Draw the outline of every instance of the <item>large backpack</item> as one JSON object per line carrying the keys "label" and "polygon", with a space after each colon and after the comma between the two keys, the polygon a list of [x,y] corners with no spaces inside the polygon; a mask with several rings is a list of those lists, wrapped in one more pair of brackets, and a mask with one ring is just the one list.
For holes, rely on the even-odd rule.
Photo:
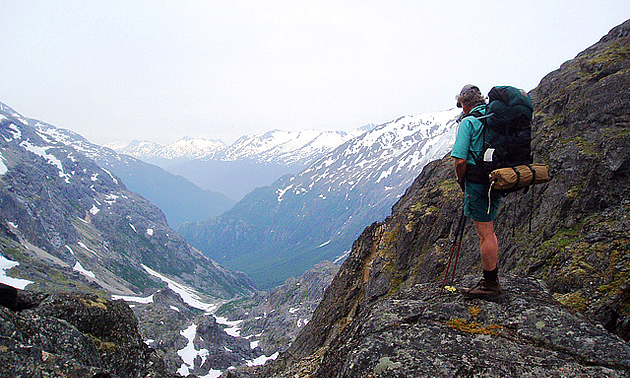
{"label": "large backpack", "polygon": [[490,185],[489,175],[494,170],[507,167],[528,166],[533,163],[531,151],[531,123],[533,112],[533,104],[531,99],[525,91],[511,86],[496,86],[491,89],[485,115],[478,112],[474,112],[470,114],[484,123],[483,137],[484,145],[482,156],[475,156],[476,166],[468,166],[467,179],[473,182]]}

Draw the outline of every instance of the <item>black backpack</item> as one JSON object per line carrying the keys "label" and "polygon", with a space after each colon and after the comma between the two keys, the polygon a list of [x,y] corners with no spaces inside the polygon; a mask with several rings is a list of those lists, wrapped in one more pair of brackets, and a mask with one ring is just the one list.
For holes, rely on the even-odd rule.
{"label": "black backpack", "polygon": [[476,165],[468,167],[466,176],[469,181],[482,184],[489,185],[489,175],[493,170],[501,168],[532,164],[533,160],[531,152],[531,122],[533,114],[533,104],[531,99],[525,91],[511,86],[494,86],[488,94],[489,102],[486,107],[486,115],[474,111],[471,115],[483,122],[484,126],[483,134],[484,146],[482,156],[475,156]]}

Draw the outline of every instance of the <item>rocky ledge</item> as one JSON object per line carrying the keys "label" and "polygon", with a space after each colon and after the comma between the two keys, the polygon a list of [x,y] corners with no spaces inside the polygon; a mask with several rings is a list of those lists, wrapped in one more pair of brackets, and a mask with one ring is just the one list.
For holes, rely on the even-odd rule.
{"label": "rocky ledge", "polygon": [[151,348],[144,343],[138,331],[137,322],[130,307],[123,300],[111,301],[94,295],[69,293],[46,294],[17,290],[3,284],[0,291],[0,377],[173,377],[164,369],[164,363]]}
{"label": "rocky ledge", "polygon": [[[630,375],[630,345],[570,308],[556,301],[540,281],[510,276],[502,279],[504,290],[498,301],[466,300],[459,294],[441,290],[439,283],[419,284],[401,291],[391,298],[374,303],[344,330],[345,337],[337,338],[306,359],[286,365],[281,361],[253,372],[229,372],[228,376],[255,377],[360,377],[444,377],[467,376],[502,377],[510,376],[529,377],[540,376],[625,377]],[[465,286],[473,284],[478,277],[466,276],[457,284]],[[291,359],[285,355],[283,361]]]}

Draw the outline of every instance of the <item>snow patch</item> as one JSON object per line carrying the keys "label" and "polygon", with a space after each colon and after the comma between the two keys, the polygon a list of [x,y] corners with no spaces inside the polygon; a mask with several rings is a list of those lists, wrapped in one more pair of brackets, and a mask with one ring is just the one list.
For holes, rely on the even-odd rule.
{"label": "snow patch", "polygon": [[172,280],[153,270],[145,265],[142,265],[145,270],[151,275],[160,279],[166,283],[170,289],[179,294],[184,302],[192,307],[203,310],[208,313],[210,313],[214,311],[218,308],[218,304],[209,304],[202,301],[197,292],[193,289],[187,286],[178,283]]}
{"label": "snow patch", "polygon": [[14,136],[10,139],[6,139],[5,137],[5,141],[9,142],[13,140],[20,139],[22,139],[22,135],[21,131],[18,127],[13,124],[12,124],[7,128],[13,135]]}
{"label": "snow patch", "polygon": [[83,243],[82,242],[78,242],[78,245],[85,250],[95,255],[97,255],[97,253],[89,248]]}
{"label": "snow patch", "polygon": [[93,205],[91,209],[88,211],[93,215],[97,215],[100,211],[100,209],[94,205]]}
{"label": "snow patch", "polygon": [[119,197],[118,195],[110,194],[109,194],[105,196],[105,200],[104,201],[110,205],[111,205],[116,202],[116,201]]}
{"label": "snow patch", "polygon": [[277,352],[268,357],[263,355],[253,360],[250,360],[246,361],[247,365],[251,367],[252,366],[257,366],[264,365],[267,361],[271,360],[275,360],[279,355],[279,352]]}
{"label": "snow patch", "polygon": [[181,357],[184,362],[177,371],[177,373],[183,376],[188,376],[195,367],[195,360],[198,356],[202,358],[201,364],[202,366],[209,353],[207,349],[196,350],[194,344],[194,340],[197,330],[197,325],[193,323],[191,326],[181,331],[180,334],[189,340],[187,344],[183,349],[177,351],[177,354]]}
{"label": "snow patch", "polygon": [[20,146],[33,153],[44,158],[50,164],[57,167],[59,177],[64,179],[68,183],[70,183],[70,174],[65,173],[63,165],[59,159],[55,156],[48,153],[48,149],[43,147],[34,145],[27,141],[20,142]]}
{"label": "snow patch", "polygon": [[330,240],[328,241],[323,243],[316,248],[320,248],[325,246],[329,244],[329,242],[330,244],[332,240]]}
{"label": "snow patch", "polygon": [[146,231],[146,234],[150,236],[153,236],[154,234],[154,230],[150,228],[149,227]]}
{"label": "snow patch", "polygon": [[7,271],[12,268],[18,266],[19,264],[18,262],[6,259],[1,253],[0,255],[0,283],[2,283],[16,288],[22,290],[29,284],[33,283],[35,282],[24,279],[15,278],[7,276]]}
{"label": "snow patch", "polygon": [[[85,269],[80,263],[77,258],[77,260],[74,266],[73,265],[73,270],[74,270],[82,274],[87,277],[89,277],[95,279],[95,274],[91,271]],[[75,253],[74,252],[70,246],[66,245],[65,247],[68,249],[72,256],[76,257]]]}
{"label": "snow patch", "polygon": [[293,186],[293,184],[290,185],[284,189],[279,189],[275,192],[278,194],[278,202],[281,202],[283,199],[283,197],[287,191],[291,189]]}
{"label": "snow patch", "polygon": [[225,317],[215,316],[216,322],[219,324],[229,326],[223,330],[229,335],[235,337],[240,337],[240,332],[241,328],[239,326],[242,322],[244,320],[230,321],[226,318]]}
{"label": "snow patch", "polygon": [[130,296],[112,295],[112,300],[117,300],[121,299],[127,302],[131,302],[144,304],[153,303],[153,299],[154,295],[153,294],[148,297],[138,297]]}
{"label": "snow patch", "polygon": [[101,168],[102,170],[108,174],[114,183],[118,185],[118,181],[117,180],[113,175],[112,173],[107,170],[103,168]]}
{"label": "snow patch", "polygon": [[297,327],[300,328],[308,324],[309,320],[307,319],[298,319],[297,323]]}
{"label": "snow patch", "polygon": [[379,177],[376,181],[377,184],[381,182],[384,179],[390,176],[392,173],[394,167],[393,166],[389,166],[391,167],[385,171],[381,172],[380,176]]}
{"label": "snow patch", "polygon": [[96,278],[94,273],[91,271],[87,270],[83,268],[79,261],[77,261],[72,269],[82,274],[87,277],[93,278],[94,279]]}
{"label": "snow patch", "polygon": [[199,378],[217,378],[221,377],[222,373],[222,371],[211,369],[210,369],[207,375],[202,376]]}
{"label": "snow patch", "polygon": [[4,162],[6,160],[2,155],[0,152],[0,175],[3,175],[7,173],[8,172],[8,168]]}
{"label": "snow patch", "polygon": [[351,251],[349,249],[347,252],[346,250],[343,254],[333,261],[333,264],[337,264],[346,259],[349,255]]}

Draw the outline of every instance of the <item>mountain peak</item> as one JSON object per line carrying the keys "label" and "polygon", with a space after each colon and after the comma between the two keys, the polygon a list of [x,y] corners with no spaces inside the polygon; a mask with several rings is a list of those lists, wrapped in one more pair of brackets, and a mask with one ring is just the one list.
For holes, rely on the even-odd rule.
{"label": "mountain peak", "polygon": [[165,146],[147,141],[140,142],[135,141],[126,146],[114,148],[117,152],[133,156],[141,160],[157,162],[161,165],[163,161],[192,160],[198,159],[222,161],[237,161],[242,160],[255,161],[267,164],[276,164],[288,166],[304,166],[317,159],[353,137],[360,134],[365,130],[359,130],[349,133],[341,131],[320,131],[313,129],[307,129],[296,131],[285,131],[276,129],[260,134],[243,135],[230,145],[226,145],[222,140],[211,140],[186,136],[175,142]]}

